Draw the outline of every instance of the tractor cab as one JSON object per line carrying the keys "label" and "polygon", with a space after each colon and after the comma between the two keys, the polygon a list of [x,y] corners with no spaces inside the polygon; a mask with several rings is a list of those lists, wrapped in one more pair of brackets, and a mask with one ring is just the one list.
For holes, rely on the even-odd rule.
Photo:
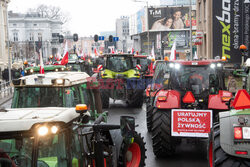
{"label": "tractor cab", "polygon": [[69,59],[67,65],[67,69],[70,71],[82,72],[86,72],[87,74],[92,75],[92,63],[90,59],[88,60],[84,60],[80,58],[79,58],[77,54],[69,54]]}
{"label": "tractor cab", "polygon": [[101,113],[101,105],[98,110],[95,106],[93,99],[100,102],[100,99],[98,100],[98,94],[97,89],[92,89],[91,84],[93,84],[95,81],[85,73],[79,72],[57,72],[53,73],[48,73],[44,75],[39,74],[35,75],[26,76],[21,78],[14,83],[14,93],[12,101],[12,108],[22,108],[55,107],[74,107],[78,104],[86,104],[89,110],[93,112],[93,113],[97,112]]}

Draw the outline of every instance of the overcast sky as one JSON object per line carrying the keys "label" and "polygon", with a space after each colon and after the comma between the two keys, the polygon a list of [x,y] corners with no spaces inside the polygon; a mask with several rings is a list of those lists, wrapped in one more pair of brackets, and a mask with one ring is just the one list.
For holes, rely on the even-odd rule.
{"label": "overcast sky", "polygon": [[[12,10],[14,12],[19,12],[26,13],[27,9],[36,7],[40,4],[52,5],[61,7],[63,11],[69,13],[71,19],[67,25],[68,29],[73,33],[77,33],[81,36],[87,36],[97,34],[102,31],[115,31],[115,20],[121,16],[126,15],[130,15],[134,13],[141,8],[146,5],[146,3],[140,2],[133,2],[133,0],[38,0],[11,0],[9,4],[8,10]],[[148,0],[150,5],[159,5],[159,0]]]}

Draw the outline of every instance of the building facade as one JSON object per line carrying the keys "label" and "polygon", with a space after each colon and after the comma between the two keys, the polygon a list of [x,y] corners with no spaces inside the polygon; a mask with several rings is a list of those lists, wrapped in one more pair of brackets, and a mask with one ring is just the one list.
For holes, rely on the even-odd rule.
{"label": "building facade", "polygon": [[118,19],[116,19],[116,36],[119,37],[119,41],[117,41],[117,49],[118,51],[127,52],[131,50],[132,45],[132,41],[129,35],[129,17],[125,16],[122,16]]}
{"label": "building facade", "polygon": [[7,0],[0,0],[0,71],[1,71],[8,66],[8,47],[7,43],[8,39],[7,28],[7,11],[8,3],[11,1]]}
{"label": "building facade", "polygon": [[16,59],[28,60],[33,59],[39,59],[36,53],[41,47],[43,58],[48,59],[50,55],[54,55],[62,52],[61,48],[61,44],[59,43],[58,38],[59,34],[62,34],[62,22],[58,20],[54,20],[47,18],[43,18],[37,13],[30,13],[24,14],[18,13],[14,13],[10,11],[9,14],[9,37],[12,44],[12,50],[13,58]]}
{"label": "building facade", "polygon": [[212,0],[197,0],[197,31],[201,33],[201,41],[200,45],[197,46],[197,51],[199,58],[208,59],[212,59],[213,57],[213,52],[212,54],[213,48],[213,43],[212,45],[213,37],[213,24],[212,20],[213,12],[212,4]]}

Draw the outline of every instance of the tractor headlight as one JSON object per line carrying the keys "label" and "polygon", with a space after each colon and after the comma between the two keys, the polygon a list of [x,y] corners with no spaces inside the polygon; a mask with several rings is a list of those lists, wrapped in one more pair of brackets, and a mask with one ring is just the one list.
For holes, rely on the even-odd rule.
{"label": "tractor headlight", "polygon": [[32,69],[30,69],[30,73],[33,73],[35,71]]}
{"label": "tractor headlight", "polygon": [[179,65],[181,64],[176,64],[174,65],[175,69],[179,70],[181,66]]}
{"label": "tractor headlight", "polygon": [[222,67],[222,65],[223,64],[219,63],[218,62],[217,67],[221,68],[219,67]]}
{"label": "tractor headlight", "polygon": [[41,136],[45,136],[48,132],[48,128],[46,126],[42,126],[38,128],[38,135]]}
{"label": "tractor headlight", "polygon": [[58,127],[56,126],[52,126],[51,128],[51,132],[54,134],[56,134],[58,131]]}
{"label": "tractor headlight", "polygon": [[210,67],[211,68],[213,69],[217,66],[215,64],[211,64]]}
{"label": "tractor headlight", "polygon": [[175,66],[174,63],[170,63],[169,65],[171,69],[172,68]]}
{"label": "tractor headlight", "polygon": [[56,79],[56,84],[61,85],[62,85],[64,81],[62,80],[64,79]]}
{"label": "tractor headlight", "polygon": [[58,69],[55,69],[56,72],[58,72]]}
{"label": "tractor headlight", "polygon": [[61,71],[64,71],[64,68],[61,68]]}

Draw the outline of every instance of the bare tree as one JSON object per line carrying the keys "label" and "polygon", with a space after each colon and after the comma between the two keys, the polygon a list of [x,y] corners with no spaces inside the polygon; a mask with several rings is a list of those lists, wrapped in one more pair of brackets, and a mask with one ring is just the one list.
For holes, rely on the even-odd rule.
{"label": "bare tree", "polygon": [[53,6],[49,6],[42,4],[37,7],[38,8],[34,8],[27,10],[30,12],[37,12],[41,17],[48,18],[52,19],[59,20],[64,24],[68,22],[70,18],[69,19],[69,14],[62,11],[63,10],[59,7]]}

